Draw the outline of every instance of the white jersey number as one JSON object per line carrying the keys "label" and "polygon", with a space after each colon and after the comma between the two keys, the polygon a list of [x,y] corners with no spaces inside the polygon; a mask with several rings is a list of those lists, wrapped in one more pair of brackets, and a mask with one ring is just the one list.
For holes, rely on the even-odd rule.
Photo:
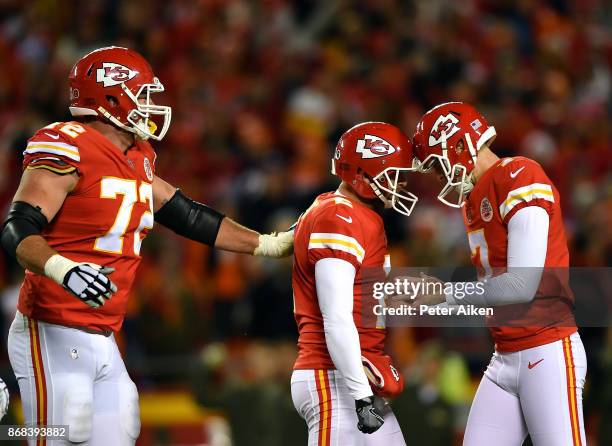
{"label": "white jersey number", "polygon": [[106,234],[96,239],[94,245],[95,250],[116,254],[123,254],[123,240],[131,219],[134,205],[138,201],[145,203],[148,201],[150,211],[146,211],[142,216],[138,227],[134,234],[134,243],[133,248],[134,254],[139,255],[142,239],[140,234],[145,228],[149,229],[153,227],[153,200],[152,185],[148,183],[141,183],[140,187],[137,187],[137,181],[112,177],[104,177],[101,181],[101,189],[100,198],[117,200],[120,196],[121,200],[114,223]]}

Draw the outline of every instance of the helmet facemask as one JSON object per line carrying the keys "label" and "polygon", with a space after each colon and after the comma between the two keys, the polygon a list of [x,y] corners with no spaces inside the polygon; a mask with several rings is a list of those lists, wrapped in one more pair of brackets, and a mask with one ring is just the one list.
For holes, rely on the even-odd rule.
{"label": "helmet facemask", "polygon": [[[171,120],[171,107],[153,104],[151,94],[164,92],[164,87],[156,76],[151,83],[142,84],[135,96],[123,82],[121,88],[130,100],[134,103],[135,107],[129,111],[127,118],[128,124],[124,124],[113,116],[107,110],[100,106],[98,109],[102,114],[114,124],[127,131],[134,133],[138,139],[142,140],[153,139],[158,141],[162,139],[168,130]],[[161,130],[157,133],[158,125],[152,117],[159,116],[163,117],[163,122],[161,126]]]}
{"label": "helmet facemask", "polygon": [[418,158],[413,162],[413,166],[421,172],[430,172],[434,166],[441,179],[447,180],[438,195],[439,201],[451,207],[458,208],[462,207],[465,197],[473,190],[476,178],[474,173],[477,163],[478,153],[495,139],[496,131],[476,109],[469,104],[461,102],[448,102],[439,105],[426,112],[418,123],[413,137],[415,149]]}
{"label": "helmet facemask", "polygon": [[[445,178],[446,183],[438,195],[437,199],[446,205],[455,208],[462,208],[465,196],[471,192],[474,186],[472,173],[473,166],[469,174],[466,166],[458,162],[451,166],[451,163],[448,156],[447,140],[445,132],[442,132],[442,154],[429,154],[422,162],[417,159],[414,160],[413,166],[423,173],[429,173],[434,169]],[[474,167],[477,159],[477,152],[473,145],[469,134],[465,132],[465,141]],[[456,194],[454,199],[446,198],[453,194]],[[438,167],[436,169],[436,162]]]}
{"label": "helmet facemask", "polygon": [[371,180],[370,185],[377,197],[383,201],[385,208],[392,208],[399,213],[406,216],[410,215],[419,198],[405,189],[407,182],[406,176],[410,172],[415,170],[411,168],[404,168],[390,167],[381,172]]}
{"label": "helmet facemask", "polygon": [[[465,166],[461,164],[455,164],[446,177],[447,182],[438,195],[438,200],[451,207],[460,208],[463,206],[465,196],[471,192],[474,186],[472,179],[472,174],[467,174],[467,170]],[[455,198],[450,198],[454,195],[455,193]]]}

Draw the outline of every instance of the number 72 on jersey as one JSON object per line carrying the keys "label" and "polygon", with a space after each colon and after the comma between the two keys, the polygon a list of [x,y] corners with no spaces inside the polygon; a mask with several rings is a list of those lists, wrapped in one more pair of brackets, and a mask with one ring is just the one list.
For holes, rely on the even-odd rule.
{"label": "number 72 on jersey", "polygon": [[116,254],[123,254],[124,250],[130,247],[123,247],[125,235],[131,220],[134,206],[137,202],[148,203],[149,210],[143,213],[138,226],[134,233],[133,249],[134,255],[139,255],[142,242],[141,234],[143,230],[152,228],[154,223],[153,208],[153,196],[152,183],[141,182],[138,187],[137,180],[124,179],[115,177],[102,177],[101,182],[101,190],[100,197],[104,199],[121,199],[120,205],[114,223],[106,234],[96,239],[94,245],[95,250]]}
{"label": "number 72 on jersey", "polygon": [[[132,216],[134,204],[138,202],[148,203],[149,210],[144,212],[134,234],[133,253],[139,255],[142,242],[141,234],[144,229],[151,229],[154,223],[153,210],[153,193],[151,184],[143,182],[138,187],[136,180],[125,179],[116,177],[103,177],[101,181],[101,188],[100,197],[104,199],[117,199],[120,195],[121,201],[114,223],[106,234],[96,239],[94,245],[94,250],[115,254],[124,254],[124,238]],[[76,123],[66,123],[56,122],[45,127],[51,129],[56,129],[72,138],[76,138],[86,131],[84,127]]]}

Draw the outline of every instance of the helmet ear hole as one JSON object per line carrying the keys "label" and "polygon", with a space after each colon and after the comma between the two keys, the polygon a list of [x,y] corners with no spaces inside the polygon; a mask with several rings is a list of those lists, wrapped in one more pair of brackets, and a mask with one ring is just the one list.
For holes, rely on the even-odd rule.
{"label": "helmet ear hole", "polygon": [[363,179],[365,179],[371,182],[372,180],[372,179],[362,168],[358,167],[357,170],[356,174]]}
{"label": "helmet ear hole", "polygon": [[463,152],[464,148],[464,140],[462,139],[460,139],[456,145],[455,150],[457,154],[459,154]]}
{"label": "helmet ear hole", "polygon": [[109,104],[113,107],[117,107],[119,104],[119,102],[116,97],[115,97],[111,95],[106,95],[105,97]]}
{"label": "helmet ear hole", "polygon": [[87,71],[86,77],[91,77],[91,75],[93,71],[94,64],[92,63],[89,67]]}

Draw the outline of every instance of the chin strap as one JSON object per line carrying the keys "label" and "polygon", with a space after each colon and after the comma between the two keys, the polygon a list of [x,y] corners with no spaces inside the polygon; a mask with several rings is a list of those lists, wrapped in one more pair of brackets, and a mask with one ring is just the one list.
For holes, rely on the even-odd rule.
{"label": "chin strap", "polygon": [[137,127],[128,126],[124,124],[116,118],[102,106],[99,106],[97,110],[100,113],[113,124],[122,129],[131,133],[135,134],[139,140],[145,141],[150,137]]}
{"label": "chin strap", "polygon": [[464,195],[469,193],[473,190],[474,186],[474,181],[473,170],[466,178],[464,182],[462,183],[463,191]]}
{"label": "chin strap", "polygon": [[368,183],[373,190],[376,195],[384,204],[384,209],[388,209],[392,207],[392,203],[391,200],[387,199],[377,186],[372,182],[368,180]]}
{"label": "chin strap", "polygon": [[469,133],[465,133],[466,144],[472,160],[472,161],[475,167],[476,164],[477,158],[477,151],[472,142],[471,137]]}
{"label": "chin strap", "polygon": [[[476,165],[478,152],[484,147],[484,145],[494,140],[496,136],[496,132],[495,127],[491,126],[482,134],[477,142],[477,146],[474,147],[469,133],[465,133],[466,141],[470,155],[474,164],[474,169]],[[463,194],[466,194],[472,191],[474,184],[474,178],[473,174],[474,170],[473,168],[469,175],[468,174],[462,183]]]}

